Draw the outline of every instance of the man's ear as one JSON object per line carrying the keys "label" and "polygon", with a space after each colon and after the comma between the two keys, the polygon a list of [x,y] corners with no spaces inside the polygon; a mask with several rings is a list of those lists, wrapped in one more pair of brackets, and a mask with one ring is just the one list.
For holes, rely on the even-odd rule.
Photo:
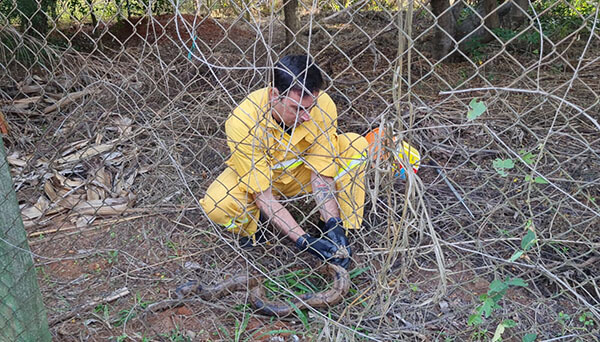
{"label": "man's ear", "polygon": [[273,87],[272,86],[269,90],[269,100],[272,101],[273,101],[279,97],[279,92],[277,88]]}

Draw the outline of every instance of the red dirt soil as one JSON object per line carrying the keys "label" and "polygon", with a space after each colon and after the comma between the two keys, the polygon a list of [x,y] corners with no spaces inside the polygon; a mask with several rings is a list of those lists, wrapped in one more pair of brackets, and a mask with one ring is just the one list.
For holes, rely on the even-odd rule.
{"label": "red dirt soil", "polygon": [[158,42],[162,43],[175,42],[180,42],[180,38],[185,42],[190,41],[190,34],[195,24],[196,38],[208,44],[214,44],[219,42],[226,37],[233,40],[236,38],[250,38],[252,34],[244,30],[229,24],[219,22],[209,17],[196,17],[196,21],[194,24],[194,16],[189,14],[182,14],[180,17],[173,14],[164,14],[159,16],[147,17],[134,17],[111,26],[109,30],[116,39],[124,44],[135,42],[144,39],[149,43]]}

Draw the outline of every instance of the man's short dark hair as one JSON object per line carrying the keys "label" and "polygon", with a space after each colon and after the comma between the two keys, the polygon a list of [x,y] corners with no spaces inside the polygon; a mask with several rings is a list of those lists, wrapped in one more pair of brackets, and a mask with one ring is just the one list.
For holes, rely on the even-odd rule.
{"label": "man's short dark hair", "polygon": [[274,85],[278,90],[280,94],[285,95],[291,90],[297,90],[303,93],[311,93],[318,92],[321,88],[323,84],[323,79],[320,70],[310,57],[305,55],[287,55],[274,65]]}

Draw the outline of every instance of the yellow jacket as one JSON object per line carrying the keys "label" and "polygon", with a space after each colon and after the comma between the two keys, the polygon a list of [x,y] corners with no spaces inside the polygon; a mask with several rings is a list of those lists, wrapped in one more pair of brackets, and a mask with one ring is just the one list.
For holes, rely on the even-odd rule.
{"label": "yellow jacket", "polygon": [[228,143],[232,154],[226,163],[235,170],[239,177],[240,185],[247,193],[258,193],[267,190],[275,180],[286,185],[293,180],[292,176],[286,172],[303,164],[323,176],[334,177],[338,171],[335,162],[337,155],[337,112],[334,102],[325,92],[320,92],[317,98],[317,102],[310,112],[311,120],[305,122],[296,126],[289,136],[272,117],[269,102],[269,88],[264,88],[253,92],[245,98],[241,104],[234,110],[225,123],[225,129]]}

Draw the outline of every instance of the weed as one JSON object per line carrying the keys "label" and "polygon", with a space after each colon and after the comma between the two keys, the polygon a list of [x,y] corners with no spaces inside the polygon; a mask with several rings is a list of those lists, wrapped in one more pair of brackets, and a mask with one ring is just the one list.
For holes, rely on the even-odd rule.
{"label": "weed", "polygon": [[108,304],[98,304],[94,309],[95,312],[101,315],[104,321],[108,322],[110,318],[110,308]]}
{"label": "weed", "polygon": [[495,280],[490,283],[488,293],[480,295],[481,305],[478,306],[475,313],[469,316],[468,323],[470,325],[476,326],[483,323],[482,315],[486,318],[490,317],[494,310],[502,307],[498,304],[506,293],[510,286],[526,287],[527,283],[520,278],[510,278],[504,281]]}
{"label": "weed", "polygon": [[592,319],[593,315],[589,312],[585,312],[578,317],[579,322],[583,323],[584,327],[592,327],[594,326],[594,322]]}
{"label": "weed", "polygon": [[515,165],[513,160],[509,158],[510,159],[506,159],[496,158],[493,162],[493,166],[497,173],[503,177],[509,176],[506,170],[510,170],[514,168]]}
{"label": "weed", "polygon": [[108,256],[107,261],[109,264],[113,264],[117,262],[118,260],[118,254],[119,254],[118,250],[112,250],[107,252]]}
{"label": "weed", "polygon": [[191,342],[191,339],[187,336],[185,336],[183,332],[181,332],[179,327],[175,325],[175,328],[168,333],[160,334],[158,335],[161,337],[165,338],[169,341],[174,342]]}
{"label": "weed", "polygon": [[521,242],[521,249],[515,252],[509,259],[510,262],[514,262],[527,252],[537,241],[535,233],[533,229],[533,222],[529,219],[525,226],[527,230],[526,234],[523,238]]}
{"label": "weed", "polygon": [[250,315],[246,313],[243,318],[242,322],[239,322],[236,318],[235,326],[234,342],[239,342],[242,334],[245,331],[248,324]]}

